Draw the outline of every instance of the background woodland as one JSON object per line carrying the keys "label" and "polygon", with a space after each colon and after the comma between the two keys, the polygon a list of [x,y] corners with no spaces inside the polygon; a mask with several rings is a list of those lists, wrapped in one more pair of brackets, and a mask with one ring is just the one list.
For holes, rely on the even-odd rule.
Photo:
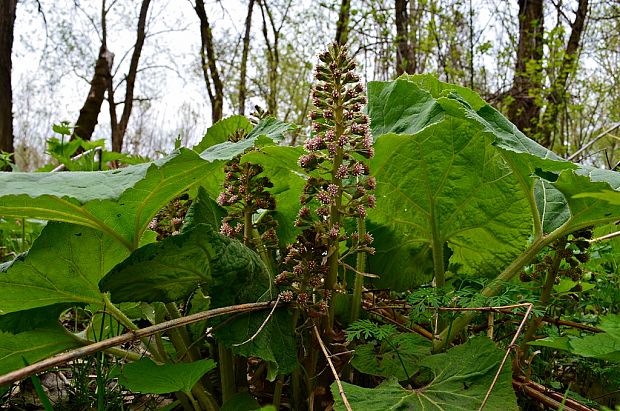
{"label": "background woodland", "polygon": [[348,43],[365,81],[392,79],[403,73],[434,73],[440,80],[470,87],[502,112],[527,135],[566,158],[613,169],[619,162],[617,130],[620,120],[620,3],[616,0],[542,1],[454,0],[336,1],[308,2],[284,0],[215,1],[129,1],[119,0],[51,2],[4,0],[0,10],[0,151],[13,152],[19,169],[32,170],[46,163],[45,142],[52,135],[50,126],[63,120],[76,125],[75,134],[84,139],[105,139],[111,150],[152,157],[171,149],[177,136],[185,143],[199,141],[209,125],[223,117],[237,113],[250,115],[257,107],[285,121],[308,124],[309,98],[313,62],[318,51],[332,41]]}

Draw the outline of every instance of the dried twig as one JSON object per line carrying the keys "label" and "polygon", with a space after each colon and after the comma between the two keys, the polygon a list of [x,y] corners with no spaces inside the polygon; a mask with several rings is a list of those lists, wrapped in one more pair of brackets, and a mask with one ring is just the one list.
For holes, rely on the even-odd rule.
{"label": "dried twig", "polygon": [[440,311],[473,311],[488,312],[486,311],[495,312],[501,312],[501,310],[511,309],[524,307],[533,305],[530,303],[522,303],[518,304],[501,306],[475,307],[442,307],[436,308]]}
{"label": "dried twig", "polygon": [[[543,316],[542,321],[552,324],[580,329],[591,332],[598,333],[604,332],[599,328],[571,321],[554,318],[547,316]],[[486,307],[481,308],[469,308],[465,310],[474,311],[487,311],[520,316],[524,316],[524,314],[519,312],[512,312],[510,308]],[[385,312],[386,309],[408,309],[412,307],[404,303],[402,304],[389,305],[381,306],[377,306],[365,308],[368,311],[381,311]],[[439,310],[448,311],[459,311],[464,310],[459,308],[439,308]],[[507,306],[513,308],[512,306]],[[416,330],[416,332],[420,332]]]}
{"label": "dried twig", "polygon": [[[488,390],[479,409],[481,411],[484,407],[489,398],[494,387],[509,356],[511,351],[516,347],[515,343],[523,328],[533,308],[533,304],[531,303],[519,304],[520,307],[528,307],[524,317],[519,326],[512,340],[509,345],[505,355]],[[502,307],[505,308],[517,308],[513,306],[514,307]]]}
{"label": "dried twig", "polygon": [[[565,398],[565,395],[562,394],[532,381],[528,380],[523,375],[513,378],[512,384],[515,390],[520,391],[550,408],[561,409],[565,411],[594,411],[595,409],[580,403],[570,398]],[[562,401],[565,404],[562,406]]]}
{"label": "dried twig", "polygon": [[352,409],[345,394],[344,389],[340,380],[337,372],[331,360],[331,356],[327,350],[321,338],[318,330],[315,324],[313,328],[318,342],[329,365],[334,376],[336,382],[338,386],[339,392],[345,406],[348,411],[352,411]]}
{"label": "dried twig", "polygon": [[[604,332],[602,329],[584,324],[578,323],[571,321],[553,318],[547,316],[543,316],[541,321],[548,323],[560,326],[565,326],[579,329],[595,333],[599,333]],[[517,312],[518,313],[509,312],[502,310],[499,312],[520,316],[524,316],[525,314]]]}
{"label": "dried twig", "polygon": [[382,309],[373,307],[368,309],[369,311],[372,310],[371,314],[378,316],[387,321],[392,323],[401,328],[409,332],[413,332],[418,334],[430,340],[434,339],[432,333],[415,323],[412,323],[408,326],[397,320],[392,318]]}
{"label": "dried twig", "polygon": [[136,340],[156,334],[160,332],[205,320],[214,317],[228,314],[263,310],[272,306],[274,302],[258,302],[218,308],[175,319],[141,329],[133,331],[95,343],[90,344],[85,346],[33,364],[7,374],[0,376],[0,386],[6,385],[45,370],[68,362],[118,345]]}
{"label": "dried twig", "polygon": [[271,311],[261,325],[253,335],[242,343],[237,343],[232,345],[236,347],[237,347],[245,344],[251,341],[257,337],[264,328],[268,322],[271,318],[278,304],[280,299],[280,295],[279,294]]}
{"label": "dried twig", "polygon": [[593,243],[603,241],[614,238],[620,236],[620,231],[616,231],[606,235],[604,235],[600,237],[589,240],[587,240],[591,243]]}

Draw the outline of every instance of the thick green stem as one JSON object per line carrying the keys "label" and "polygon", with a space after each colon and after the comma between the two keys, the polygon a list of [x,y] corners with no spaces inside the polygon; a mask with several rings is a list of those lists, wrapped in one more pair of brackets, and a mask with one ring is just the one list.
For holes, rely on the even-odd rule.
{"label": "thick green stem", "polygon": [[302,371],[302,367],[298,366],[293,372],[291,376],[292,403],[292,409],[302,410],[304,408],[306,396],[303,389],[304,385],[304,375]]}
{"label": "thick green stem", "polygon": [[215,399],[204,387],[200,381],[192,388],[191,394],[197,399],[200,406],[199,410],[214,411],[219,410],[219,407]]}
{"label": "thick green stem", "polygon": [[177,397],[184,398],[184,403],[183,405],[185,409],[190,409],[198,411],[200,410],[200,405],[191,392],[184,391],[181,393],[177,393]]}
{"label": "thick green stem", "polygon": [[433,257],[434,277],[435,287],[443,287],[445,284],[444,251],[444,245],[439,236],[439,232],[438,223],[434,214],[434,207],[431,207],[432,236],[432,249]]}
{"label": "thick green stem", "polygon": [[234,357],[231,349],[225,347],[221,344],[218,344],[219,362],[220,375],[222,394],[223,403],[230,399],[236,392],[234,364]]}
{"label": "thick green stem", "polygon": [[[362,303],[362,296],[364,277],[361,273],[364,273],[366,269],[366,251],[358,251],[356,258],[356,268],[357,272],[355,277],[352,306],[351,307],[351,322],[358,321]],[[365,219],[360,217],[357,221],[359,238],[358,242],[363,239],[366,233],[365,223]]]}
{"label": "thick green stem", "polygon": [[[193,355],[189,348],[190,343],[188,335],[184,339],[183,332],[187,330],[183,327],[173,329],[169,330],[168,334],[172,343],[176,350],[178,358],[185,362],[192,362],[197,360],[201,357]],[[199,409],[212,410],[216,410],[219,408],[214,398],[205,388],[201,381],[198,381],[191,390],[191,396],[188,396],[193,405],[196,406],[196,400],[199,406]],[[169,316],[173,319],[181,317],[175,303],[166,303],[165,305]]]}
{"label": "thick green stem", "polygon": [[[344,150],[338,146],[331,171],[331,183],[338,187],[337,195],[332,203],[330,208],[329,227],[330,230],[336,226],[340,227],[341,220],[342,192],[342,180],[337,177],[338,171],[343,162]],[[330,242],[328,262],[329,271],[326,280],[326,289],[333,292],[336,287],[338,279],[339,263],[340,258],[339,251],[339,241],[336,239]],[[344,132],[344,116],[342,104],[339,98],[335,105],[334,111],[335,129],[335,135],[338,139]],[[335,313],[333,304],[330,304],[325,329],[329,334],[333,334],[334,317]]]}
{"label": "thick green stem", "polygon": [[[489,297],[497,295],[502,289],[504,283],[512,279],[525,265],[529,264],[542,249],[565,234],[565,230],[559,228],[551,234],[535,239],[529,247],[489,284],[481,292],[482,296]],[[433,352],[439,352],[446,348],[449,343],[469,324],[476,315],[475,311],[470,311],[458,317],[445,328],[433,342]]]}
{"label": "thick green stem", "polygon": [[245,205],[243,210],[244,224],[243,244],[252,249],[251,244],[253,228],[252,217],[253,214],[250,208]]}
{"label": "thick green stem", "polygon": [[255,244],[254,250],[258,253],[261,259],[267,268],[270,279],[270,289],[271,289],[273,281],[275,278],[275,268],[273,259],[268,250],[263,243],[260,235],[257,229],[253,229],[252,232],[253,240]]}
{"label": "thick green stem", "polygon": [[[176,329],[177,332],[182,344],[179,348],[181,348],[185,351],[181,352],[177,351],[180,359],[186,357],[191,361],[195,361],[201,358],[200,353],[196,346],[192,346],[190,337],[185,326]],[[171,319],[176,319],[181,318],[182,315],[177,306],[174,302],[170,302],[165,304],[168,315]],[[173,332],[175,330],[170,330]]]}
{"label": "thick green stem", "polygon": [[281,397],[283,388],[284,380],[284,375],[279,375],[276,381],[276,383],[274,388],[273,401],[273,405],[276,410],[280,410]]}
{"label": "thick green stem", "polygon": [[[561,250],[565,248],[567,241],[567,237],[558,241],[554,258],[551,265],[548,269],[539,300],[539,304],[541,308],[546,308],[550,301],[556,278],[563,258],[559,250]],[[543,316],[539,316],[533,315],[528,322],[527,328],[520,346],[519,349],[521,355],[519,357],[523,359],[526,358],[526,355],[529,348],[528,342],[532,340],[538,328],[542,322]]]}
{"label": "thick green stem", "polygon": [[[113,304],[109,298],[109,294],[105,293],[103,296],[106,311],[110,313],[119,323],[129,330],[135,331],[140,328],[132,322],[122,311]],[[157,348],[157,347],[153,345],[149,339],[143,337],[142,341],[149,351],[155,360],[161,362],[165,362],[165,353],[161,353]]]}

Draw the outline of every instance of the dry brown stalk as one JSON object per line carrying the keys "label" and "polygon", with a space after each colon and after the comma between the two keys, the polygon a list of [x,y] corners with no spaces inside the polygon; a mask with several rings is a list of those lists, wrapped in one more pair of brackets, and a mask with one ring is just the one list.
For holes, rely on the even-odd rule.
{"label": "dry brown stalk", "polygon": [[372,314],[376,315],[387,321],[392,323],[401,328],[407,331],[416,333],[430,340],[434,339],[432,333],[417,324],[413,323],[408,326],[397,320],[390,317],[390,315],[395,315],[397,313],[386,313],[386,310],[381,309],[373,307],[367,310],[372,311]]}
{"label": "dry brown stalk", "polygon": [[516,347],[515,343],[523,328],[533,308],[533,303],[526,303],[512,306],[507,306],[502,308],[508,308],[527,307],[527,310],[513,338],[510,343],[496,374],[488,391],[479,409],[479,411],[483,409],[486,404],[506,362],[509,356],[511,351]]}
{"label": "dry brown stalk", "polygon": [[210,318],[228,314],[249,312],[263,310],[271,307],[276,303],[272,302],[258,302],[218,308],[198,313],[164,322],[148,327],[129,332],[124,334],[94,343],[67,352],[38,362],[4,375],[0,376],[0,386],[6,385],[46,370],[53,367],[58,366],[73,360],[102,351],[109,348],[156,334],[160,332],[205,320]]}
{"label": "dry brown stalk", "polygon": [[[514,388],[533,398],[547,406],[556,409],[562,409],[566,411],[574,410],[575,411],[595,411],[595,409],[580,403],[570,398],[564,398],[565,396],[542,385],[528,380],[523,376],[514,377],[512,383]],[[565,404],[562,406],[562,401]]]}
{"label": "dry brown stalk", "polygon": [[331,359],[331,355],[327,350],[321,338],[318,330],[315,324],[313,327],[317,340],[328,363],[330,367],[336,382],[338,386],[339,392],[347,411],[353,411],[349,403],[345,393],[340,379]]}

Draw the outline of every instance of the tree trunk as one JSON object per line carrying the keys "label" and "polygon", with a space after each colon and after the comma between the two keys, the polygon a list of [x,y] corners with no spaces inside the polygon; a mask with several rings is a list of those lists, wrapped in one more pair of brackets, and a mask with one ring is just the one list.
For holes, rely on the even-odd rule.
{"label": "tree trunk", "polygon": [[[277,109],[277,90],[279,58],[278,41],[278,35],[275,29],[270,11],[266,0],[259,0],[259,5],[261,9],[262,23],[263,21],[262,31],[267,49],[267,55],[268,71],[267,75],[268,79],[268,91],[266,97],[267,111],[270,115],[275,116]],[[271,25],[274,36],[274,42],[272,44],[269,38],[267,21],[268,17]]]}
{"label": "tree trunk", "polygon": [[114,55],[102,44],[96,64],[93,78],[90,84],[90,89],[86,100],[80,112],[79,118],[76,123],[74,133],[72,137],[76,136],[84,140],[90,140],[94,131],[105,95],[111,73]]}
{"label": "tree trunk", "polygon": [[543,0],[518,0],[519,6],[519,36],[514,77],[512,86],[509,92],[511,99],[507,113],[509,119],[522,131],[526,133],[535,130],[541,109],[535,100],[535,96],[531,95],[533,91],[542,89],[542,70],[544,19]]}
{"label": "tree trunk", "polygon": [[[146,34],[146,21],[150,0],[143,0],[141,6],[138,23],[136,40],[130,63],[129,70],[125,78],[126,84],[125,97],[123,103],[123,109],[120,120],[116,123],[116,113],[113,117],[112,126],[112,151],[119,152],[122,150],[123,142],[131,114],[134,96],[134,90],[139,61]],[[110,107],[116,112],[116,105],[114,102],[113,94],[109,93]],[[109,81],[108,86],[109,91],[113,89]]]}
{"label": "tree trunk", "polygon": [[16,14],[16,0],[2,0],[0,3],[0,151],[14,153],[13,117],[12,110],[12,88],[11,81],[12,59],[11,60],[14,31],[14,26]]}
{"label": "tree trunk", "polygon": [[413,74],[416,70],[416,62],[414,54],[414,48],[410,41],[409,28],[410,20],[409,22],[408,5],[407,7],[408,0],[395,0],[395,21],[397,37],[396,38],[397,48],[396,73],[398,76],[404,73]]}
{"label": "tree trunk", "polygon": [[546,106],[543,115],[543,119],[538,126],[535,134],[542,145],[551,149],[554,143],[554,132],[556,131],[559,114],[563,107],[565,107],[567,86],[569,76],[575,71],[578,60],[578,55],[588,13],[589,5],[589,0],[579,0],[574,22],[571,25],[571,31],[561,65],[559,73],[551,86],[551,89],[547,96]]}
{"label": "tree trunk", "polygon": [[339,12],[339,15],[336,27],[337,27],[335,41],[337,44],[344,45],[347,43],[348,39],[349,26],[350,14],[350,10],[351,0],[342,0]]}
{"label": "tree trunk", "polygon": [[245,107],[247,91],[246,85],[247,75],[247,63],[249,51],[251,26],[253,9],[255,0],[249,0],[248,6],[248,10],[245,23],[245,31],[243,41],[243,48],[240,66],[239,98],[239,108],[238,113],[241,115],[245,115]]}
{"label": "tree trunk", "polygon": [[201,43],[201,56],[203,73],[206,84],[209,97],[212,107],[212,118],[213,124],[222,118],[223,112],[223,101],[224,97],[223,84],[220,78],[216,62],[216,56],[213,41],[212,31],[207,17],[203,0],[197,0],[194,8],[200,20]]}
{"label": "tree trunk", "polygon": [[[262,31],[267,49],[268,75],[268,92],[266,97],[267,109],[268,114],[275,117],[277,114],[278,101],[277,97],[279,78],[278,72],[280,59],[279,48],[279,43],[281,31],[291,6],[292,0],[288,1],[282,13],[282,18],[278,27],[276,27],[275,21],[267,0],[259,0],[258,2],[260,7],[263,24]],[[269,36],[268,23],[273,35],[273,43],[270,41]]]}

